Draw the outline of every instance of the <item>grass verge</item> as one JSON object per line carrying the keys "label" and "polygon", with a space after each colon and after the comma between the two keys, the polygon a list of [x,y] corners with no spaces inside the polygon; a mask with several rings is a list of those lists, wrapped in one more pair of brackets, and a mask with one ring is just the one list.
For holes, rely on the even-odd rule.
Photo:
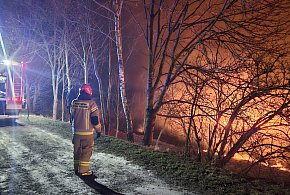
{"label": "grass verge", "polygon": [[[202,165],[202,164],[188,160],[185,160],[181,157],[173,154],[160,152],[122,140],[111,137],[101,136],[101,138],[97,139],[95,143],[96,150],[107,153],[114,154],[117,156],[121,156],[132,162],[152,171],[160,178],[162,178],[171,185],[179,186],[190,191],[205,194],[290,194],[290,189],[284,187],[264,180],[250,180],[246,179],[222,169]],[[35,126],[43,127],[62,136],[69,139],[71,135],[69,123],[51,120],[51,119],[39,116],[30,116],[29,120],[25,117],[20,117],[20,122]]]}

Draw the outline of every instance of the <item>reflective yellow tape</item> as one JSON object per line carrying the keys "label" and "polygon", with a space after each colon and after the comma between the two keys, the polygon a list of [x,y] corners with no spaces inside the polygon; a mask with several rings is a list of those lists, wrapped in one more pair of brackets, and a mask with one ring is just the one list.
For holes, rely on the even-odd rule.
{"label": "reflective yellow tape", "polygon": [[74,108],[78,108],[87,110],[88,108],[89,110],[89,104],[87,103],[78,102],[74,102],[72,106]]}
{"label": "reflective yellow tape", "polygon": [[90,162],[81,161],[79,165],[82,166],[89,166],[90,164]]}
{"label": "reflective yellow tape", "polygon": [[89,129],[89,124],[90,120],[89,116],[89,112],[86,112],[86,129]]}
{"label": "reflective yellow tape", "polygon": [[92,108],[91,111],[92,113],[96,111],[97,110],[99,109],[96,107]]}
{"label": "reflective yellow tape", "polygon": [[93,132],[74,132],[74,134],[79,135],[93,135]]}
{"label": "reflective yellow tape", "polygon": [[80,161],[80,163],[86,164],[90,164],[90,162],[86,161]]}
{"label": "reflective yellow tape", "polygon": [[89,164],[81,164],[78,166],[89,167]]}

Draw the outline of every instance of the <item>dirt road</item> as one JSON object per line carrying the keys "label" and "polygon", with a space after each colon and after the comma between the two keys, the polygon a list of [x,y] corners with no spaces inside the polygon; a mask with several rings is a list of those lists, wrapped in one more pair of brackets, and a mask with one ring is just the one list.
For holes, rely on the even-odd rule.
{"label": "dirt road", "polygon": [[[45,129],[18,123],[15,125],[8,125],[1,124],[0,129],[0,194],[67,194],[101,194],[90,187],[82,180],[73,174],[72,147],[71,141],[65,133],[56,131],[49,131]],[[106,186],[116,192],[123,194],[162,194],[166,195],[191,194],[187,192],[168,185],[163,181],[154,176],[151,172],[120,157],[103,153],[98,153],[95,147],[92,159],[92,169],[96,174],[97,177],[96,182]]]}

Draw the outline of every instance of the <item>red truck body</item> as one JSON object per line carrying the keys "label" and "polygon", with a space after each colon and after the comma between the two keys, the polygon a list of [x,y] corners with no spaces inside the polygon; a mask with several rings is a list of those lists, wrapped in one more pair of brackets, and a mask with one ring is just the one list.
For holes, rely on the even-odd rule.
{"label": "red truck body", "polygon": [[0,65],[0,119],[9,119],[16,120],[19,116],[19,114],[22,109],[24,105],[24,76],[23,72],[24,68],[24,64],[22,63],[8,64],[3,63],[1,64]]}

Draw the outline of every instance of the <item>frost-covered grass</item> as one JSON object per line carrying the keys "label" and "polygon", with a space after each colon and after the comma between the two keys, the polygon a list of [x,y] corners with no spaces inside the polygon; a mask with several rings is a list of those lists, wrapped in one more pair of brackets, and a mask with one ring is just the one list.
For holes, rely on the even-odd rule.
{"label": "frost-covered grass", "polygon": [[[203,194],[290,194],[290,189],[262,180],[248,180],[225,170],[203,165],[193,161],[183,159],[183,158],[173,154],[159,152],[122,140],[105,136],[103,136],[95,141],[95,146],[99,152],[109,153],[126,158],[128,160],[140,165],[146,169],[153,171],[158,177],[162,178],[170,184],[176,185],[194,192],[198,191]],[[65,122],[53,121],[47,118],[36,116],[30,116],[31,120],[29,123],[25,117],[20,120],[27,122],[32,125],[40,126],[48,128],[54,132],[62,132],[61,134],[67,137],[71,136],[69,127],[69,123]]]}
{"label": "frost-covered grass", "polygon": [[124,156],[128,159],[133,161],[155,172],[159,177],[163,178],[168,182],[176,185],[181,186],[185,189],[194,190],[198,189],[201,193],[212,194],[290,194],[290,189],[283,189],[281,186],[265,182],[267,181],[255,180],[249,181],[236,175],[229,173],[228,171],[212,167],[202,165],[196,162],[185,160],[178,156],[167,153],[163,153],[155,151],[139,146],[132,144],[128,142],[109,137],[103,137],[95,143],[105,152],[112,153],[116,155]]}

